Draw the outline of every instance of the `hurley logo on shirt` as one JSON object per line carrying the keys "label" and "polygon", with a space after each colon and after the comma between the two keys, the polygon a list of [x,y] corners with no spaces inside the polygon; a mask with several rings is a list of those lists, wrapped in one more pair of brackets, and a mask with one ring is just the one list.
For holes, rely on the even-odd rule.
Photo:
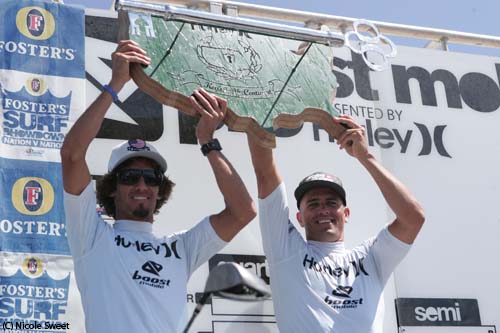
{"label": "hurley logo on shirt", "polygon": [[164,242],[159,244],[153,244],[149,242],[131,241],[127,240],[123,237],[121,235],[117,235],[114,240],[117,246],[120,246],[126,248],[134,248],[138,252],[146,252],[153,251],[157,255],[162,255],[166,258],[171,257],[173,254],[177,259],[181,259],[177,251],[177,240],[173,241],[170,245]]}
{"label": "hurley logo on shirt", "polygon": [[361,258],[357,261],[351,261],[347,267],[333,267],[327,264],[322,263],[317,261],[313,256],[306,254],[303,261],[303,267],[318,272],[334,277],[338,278],[343,276],[347,277],[352,273],[356,277],[361,274],[369,277],[369,273],[365,270],[363,263],[364,258]]}

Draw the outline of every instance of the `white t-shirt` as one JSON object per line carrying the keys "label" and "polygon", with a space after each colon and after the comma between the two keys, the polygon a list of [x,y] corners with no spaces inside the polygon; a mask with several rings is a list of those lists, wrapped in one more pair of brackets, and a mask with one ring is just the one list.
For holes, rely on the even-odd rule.
{"label": "white t-shirt", "polygon": [[75,274],[85,313],[86,331],[90,333],[129,332],[146,332],[150,333],[181,332],[187,320],[187,281],[194,270],[225,246],[226,242],[220,239],[211,225],[208,216],[190,230],[163,237],[155,236],[152,232],[152,223],[119,220],[112,226],[103,221],[96,212],[96,199],[91,182],[79,196],[64,193],[67,230],[67,236],[74,261]]}
{"label": "white t-shirt", "polygon": [[305,241],[289,220],[289,210],[286,195],[285,186],[282,182],[267,198],[259,200],[259,215],[264,251],[269,262],[271,287],[276,317],[280,331],[286,333],[302,333],[306,332],[317,333],[329,332],[342,333],[382,333],[383,315],[383,289],[390,275],[409,250],[411,246],[399,240],[385,228],[375,237],[369,239],[351,250],[346,250],[343,242],[329,242]]}

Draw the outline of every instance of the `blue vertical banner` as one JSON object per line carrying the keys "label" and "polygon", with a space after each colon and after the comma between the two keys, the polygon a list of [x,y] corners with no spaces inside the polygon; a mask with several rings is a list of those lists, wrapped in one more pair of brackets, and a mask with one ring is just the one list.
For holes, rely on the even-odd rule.
{"label": "blue vertical banner", "polygon": [[84,28],[83,9],[46,2],[38,1],[22,1],[14,0],[0,3],[0,14],[2,18],[0,25],[0,69],[16,70],[35,74],[77,78],[84,78],[84,56]]}
{"label": "blue vertical banner", "polygon": [[10,257],[16,261],[21,261],[18,268],[11,266],[12,273],[5,277],[0,277],[0,332],[44,332],[48,333],[73,332],[79,331],[67,318],[71,311],[69,307],[70,273],[64,273],[52,267],[56,261],[61,262],[65,259],[56,259],[45,256],[30,255]]}
{"label": "blue vertical banner", "polygon": [[75,7],[37,1],[0,1],[0,14],[2,18],[0,25],[0,94],[1,102],[0,157],[47,161],[59,161],[59,150],[72,121],[71,114],[80,114],[84,107],[85,85],[84,10]]}
{"label": "blue vertical banner", "polygon": [[66,235],[62,192],[61,163],[30,161],[0,158],[0,188],[3,198],[0,204],[0,251],[30,253],[41,253],[70,256]]}
{"label": "blue vertical banner", "polygon": [[34,331],[41,328],[45,332],[82,331],[81,308],[72,271],[72,262],[66,237],[60,157],[59,152],[65,137],[72,124],[85,107],[85,55],[84,12],[83,8],[40,1],[0,1],[0,106],[0,206],[0,326],[15,331]]}

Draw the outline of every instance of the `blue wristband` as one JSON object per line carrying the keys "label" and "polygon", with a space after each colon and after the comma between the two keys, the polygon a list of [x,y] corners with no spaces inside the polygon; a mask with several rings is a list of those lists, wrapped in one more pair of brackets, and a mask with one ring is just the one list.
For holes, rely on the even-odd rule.
{"label": "blue wristband", "polygon": [[114,103],[119,102],[119,99],[117,94],[113,89],[113,88],[108,85],[104,85],[103,88],[106,91],[112,96]]}

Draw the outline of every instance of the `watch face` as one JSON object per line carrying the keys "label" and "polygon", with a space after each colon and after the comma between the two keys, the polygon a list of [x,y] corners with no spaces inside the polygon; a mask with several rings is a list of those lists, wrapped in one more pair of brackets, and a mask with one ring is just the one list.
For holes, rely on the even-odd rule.
{"label": "watch face", "polygon": [[220,150],[221,148],[219,141],[217,139],[213,139],[215,140],[212,140],[209,144],[212,149]]}
{"label": "watch face", "polygon": [[206,156],[210,151],[214,150],[221,151],[222,149],[222,148],[218,140],[217,139],[213,139],[207,143],[202,145],[201,148],[202,153]]}

